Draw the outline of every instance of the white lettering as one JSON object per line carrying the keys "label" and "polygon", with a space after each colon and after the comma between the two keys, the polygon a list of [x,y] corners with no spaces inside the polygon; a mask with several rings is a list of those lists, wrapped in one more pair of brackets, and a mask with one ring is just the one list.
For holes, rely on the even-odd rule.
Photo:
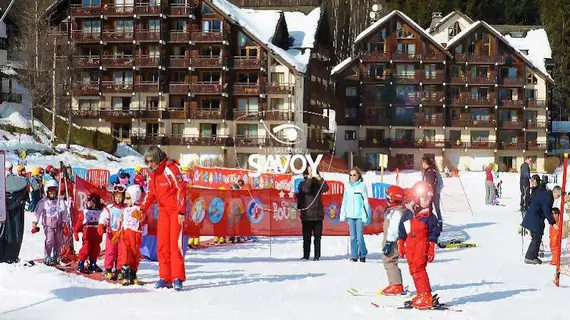
{"label": "white lettering", "polygon": [[[293,174],[302,174],[309,166],[315,172],[323,157],[322,153],[318,155],[314,161],[310,154],[302,155],[298,154],[294,155],[271,155],[267,156],[259,154],[251,154],[248,159],[248,165],[255,170],[249,173],[249,177],[258,177],[264,173],[278,173],[285,174],[289,168]],[[301,163],[300,168],[297,168],[296,163],[297,159]]]}

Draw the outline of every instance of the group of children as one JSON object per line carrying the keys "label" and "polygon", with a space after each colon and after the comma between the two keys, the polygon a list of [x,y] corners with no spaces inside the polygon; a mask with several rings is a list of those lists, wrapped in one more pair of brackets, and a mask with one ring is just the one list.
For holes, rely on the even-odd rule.
{"label": "group of children", "polygon": [[[82,246],[78,254],[78,260],[77,271],[84,273],[99,272],[104,271],[96,264],[100,253],[103,235],[106,235],[105,256],[104,268],[106,278],[110,280],[120,280],[123,285],[138,284],[137,274],[140,258],[140,250],[143,234],[146,230],[145,221],[147,216],[138,209],[142,194],[140,186],[134,185],[128,187],[118,184],[113,186],[112,202],[105,206],[100,196],[95,193],[89,195],[87,201],[87,207],[80,212],[73,231],[74,240],[79,242],[79,233],[82,233]],[[38,223],[41,223],[45,234],[45,254],[44,262],[48,265],[55,265],[60,263],[60,253],[64,236],[69,236],[71,231],[66,203],[63,198],[58,196],[59,188],[57,180],[48,180],[45,186],[47,196],[40,200],[35,209],[32,228],[32,234],[39,231]]]}

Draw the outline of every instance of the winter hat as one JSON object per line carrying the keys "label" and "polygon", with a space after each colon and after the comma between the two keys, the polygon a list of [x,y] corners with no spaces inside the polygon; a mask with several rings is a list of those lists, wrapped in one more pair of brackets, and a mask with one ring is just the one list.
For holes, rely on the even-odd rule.
{"label": "winter hat", "polygon": [[132,185],[127,188],[126,193],[130,195],[131,199],[132,200],[134,204],[138,204],[140,202],[141,194],[142,194],[141,191],[140,186],[136,185]]}

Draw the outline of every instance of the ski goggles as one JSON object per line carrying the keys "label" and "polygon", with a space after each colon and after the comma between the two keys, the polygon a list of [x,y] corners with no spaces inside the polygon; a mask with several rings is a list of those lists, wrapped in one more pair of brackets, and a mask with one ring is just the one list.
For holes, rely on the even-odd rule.
{"label": "ski goggles", "polygon": [[113,188],[113,192],[119,192],[121,193],[126,191],[126,189],[124,185],[115,185]]}

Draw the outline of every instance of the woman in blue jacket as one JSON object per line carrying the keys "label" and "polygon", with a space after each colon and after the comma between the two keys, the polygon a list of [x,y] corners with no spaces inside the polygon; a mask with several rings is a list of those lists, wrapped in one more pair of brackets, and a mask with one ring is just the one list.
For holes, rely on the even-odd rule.
{"label": "woman in blue jacket", "polygon": [[362,262],[366,261],[367,250],[364,240],[364,235],[363,230],[364,226],[368,224],[371,219],[371,208],[368,199],[367,188],[363,181],[361,171],[356,167],[350,170],[350,181],[345,187],[341,210],[340,221],[348,221],[351,242],[351,261],[355,262],[359,260]]}

